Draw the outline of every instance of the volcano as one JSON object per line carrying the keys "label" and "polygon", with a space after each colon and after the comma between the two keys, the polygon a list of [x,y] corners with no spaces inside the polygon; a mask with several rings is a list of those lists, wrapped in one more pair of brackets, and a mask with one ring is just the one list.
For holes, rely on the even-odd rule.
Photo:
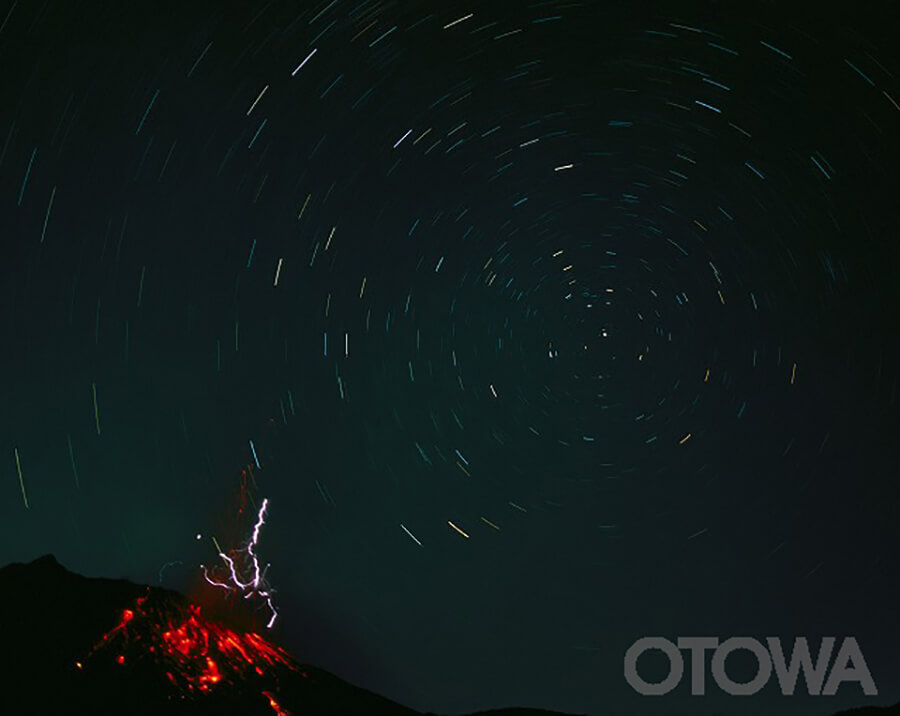
{"label": "volcano", "polygon": [[[53,556],[45,556],[26,564],[12,564],[0,569],[0,600],[8,648],[1,652],[0,714],[117,714],[166,716],[171,715],[312,716],[422,716],[418,712],[352,685],[323,670],[301,663],[259,634],[225,622],[220,616],[211,617],[181,594],[165,589],[138,585],[125,580],[86,578],[66,570]],[[491,713],[499,715],[517,713],[552,716],[548,711],[514,709]]]}
{"label": "volcano", "polygon": [[[92,714],[167,715],[316,716],[427,716],[348,683],[323,670],[297,662],[288,652],[256,633],[204,614],[202,609],[177,592],[118,580],[87,578],[66,570],[53,556],[45,556],[27,564],[12,564],[0,569],[0,608],[4,617],[6,648],[1,651],[0,714]],[[482,712],[478,716],[563,716],[549,711],[516,708]],[[839,716],[895,716],[900,708],[847,711]]]}

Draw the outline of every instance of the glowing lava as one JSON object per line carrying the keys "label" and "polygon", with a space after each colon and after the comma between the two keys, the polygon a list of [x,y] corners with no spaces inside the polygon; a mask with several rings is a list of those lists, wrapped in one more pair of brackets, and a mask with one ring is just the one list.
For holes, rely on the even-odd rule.
{"label": "glowing lava", "polygon": [[[241,633],[204,618],[199,607],[190,603],[186,606],[172,605],[171,600],[150,593],[136,601],[134,608],[123,610],[119,623],[103,637],[90,653],[92,658],[109,652],[119,665],[131,665],[152,663],[182,697],[187,698],[209,693],[218,687],[258,681],[261,695],[278,716],[287,716],[288,712],[277,703],[270,686],[277,683],[279,669],[300,670],[288,654],[253,632]],[[77,667],[83,670],[89,664],[78,662]]]}
{"label": "glowing lava", "polygon": [[[167,682],[174,695],[183,699],[200,698],[222,689],[230,696],[231,692],[223,688],[241,685],[239,691],[256,695],[279,716],[290,716],[277,700],[279,676],[286,668],[308,678],[308,673],[300,670],[286,653],[253,632],[235,630],[203,617],[199,606],[183,603],[165,593],[148,590],[147,595],[137,599],[134,607],[123,610],[119,623],[91,650],[90,657],[99,657],[100,652],[109,653],[117,666],[157,675],[163,687]],[[243,543],[226,553],[213,538],[221,564],[216,570],[200,565],[205,581],[243,599],[258,601],[269,610],[268,628],[272,627],[278,615],[272,600],[273,591],[266,580],[269,565],[261,566],[257,550],[269,507],[269,499],[262,499],[251,532]],[[253,472],[252,466],[241,472],[241,487],[237,518],[242,520],[248,502],[254,502],[250,489]],[[76,668],[85,673],[88,663],[76,662]],[[260,468],[255,448],[251,441],[255,465]]]}

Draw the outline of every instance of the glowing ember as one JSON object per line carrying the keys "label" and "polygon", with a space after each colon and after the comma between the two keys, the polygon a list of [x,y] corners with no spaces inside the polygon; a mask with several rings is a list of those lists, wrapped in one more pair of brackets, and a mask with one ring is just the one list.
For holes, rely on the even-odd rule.
{"label": "glowing ember", "polygon": [[[184,696],[206,694],[222,684],[233,684],[270,677],[266,683],[277,682],[278,670],[284,668],[297,671],[297,667],[286,652],[254,633],[241,633],[202,617],[200,607],[193,605],[182,607],[174,606],[160,599],[153,599],[148,595],[137,600],[133,609],[124,609],[118,624],[101,639],[91,652],[92,657],[108,651],[115,653],[114,660],[120,665],[153,662],[176,689]],[[287,712],[275,700],[271,691],[262,692],[278,716],[286,716]],[[82,669],[86,666],[78,661],[77,668]]]}
{"label": "glowing ember", "polygon": [[289,716],[289,712],[281,708],[270,692],[264,691],[263,695],[269,699],[269,704],[278,716]]}
{"label": "glowing ember", "polygon": [[[148,590],[147,595],[136,600],[135,607],[123,610],[118,624],[91,650],[90,657],[112,651],[112,660],[119,665],[137,669],[149,664],[160,676],[164,674],[168,683],[181,698],[201,698],[226,685],[234,686],[240,683],[243,691],[259,694],[278,716],[289,716],[289,712],[275,700],[280,671],[289,669],[307,677],[307,673],[299,670],[287,653],[252,632],[237,631],[202,617],[200,607],[192,604],[184,605],[159,592]],[[267,628],[272,627],[278,615],[272,601],[273,590],[265,579],[269,565],[261,566],[257,551],[261,532],[266,523],[269,500],[262,499],[251,532],[244,544],[226,553],[213,538],[222,565],[216,570],[200,565],[206,582],[240,596],[245,600],[256,599],[270,611]],[[253,476],[252,466],[242,472],[238,520],[243,517],[248,501],[253,501],[249,481]],[[79,670],[86,671],[86,664],[75,662]],[[254,445],[251,441],[255,464],[259,467]]]}

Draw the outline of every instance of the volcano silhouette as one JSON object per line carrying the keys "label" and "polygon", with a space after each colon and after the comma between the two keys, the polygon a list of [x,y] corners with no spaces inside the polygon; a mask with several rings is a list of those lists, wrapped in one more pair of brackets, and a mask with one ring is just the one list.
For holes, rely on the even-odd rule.
{"label": "volcano silhouette", "polygon": [[[4,615],[5,649],[0,650],[0,714],[116,714],[166,716],[171,714],[265,716],[427,716],[348,683],[323,670],[297,662],[289,653],[255,633],[226,624],[221,618],[207,617],[198,607],[176,592],[134,584],[129,581],[87,578],[68,571],[49,555],[27,564],[12,564],[0,569],[0,612]],[[554,716],[553,711],[513,708],[482,712],[479,716]],[[886,709],[870,708],[844,712],[838,716],[896,716],[900,706]]]}
{"label": "volcano silhouette", "polygon": [[[115,714],[167,716],[171,714],[265,716],[364,716],[422,716],[418,712],[350,684],[321,669],[298,663],[285,651],[259,635],[208,616],[179,593],[120,580],[87,578],[70,572],[49,555],[26,564],[12,564],[0,569],[0,608],[3,614],[7,648],[1,651],[0,714]],[[525,709],[485,712],[493,714],[527,714],[552,716],[551,712]]]}

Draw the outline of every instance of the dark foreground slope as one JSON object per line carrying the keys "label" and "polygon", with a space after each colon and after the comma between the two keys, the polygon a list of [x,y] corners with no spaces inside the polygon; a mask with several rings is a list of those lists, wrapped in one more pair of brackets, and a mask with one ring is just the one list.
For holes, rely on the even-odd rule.
{"label": "dark foreground slope", "polygon": [[[91,579],[68,572],[50,555],[26,564],[13,564],[0,569],[0,617],[4,637],[0,657],[0,714],[96,714],[226,716],[231,714],[245,716],[422,716],[417,712],[352,685],[320,669],[295,662],[289,654],[255,634],[230,627],[219,620],[209,619],[177,592],[142,586],[123,580]],[[477,716],[561,716],[544,710],[507,709],[481,713]],[[839,716],[898,716],[900,707],[842,712]]]}
{"label": "dark foreground slope", "polygon": [[[257,636],[206,618],[180,594],[167,590],[137,585],[124,580],[90,579],[67,571],[50,555],[26,564],[13,564],[0,569],[0,612],[5,646],[0,651],[0,714],[117,714],[166,716],[170,714],[268,716],[287,714],[351,716],[415,716],[419,713],[354,686],[321,669],[295,662],[287,653]],[[550,712],[513,710],[517,713],[546,714]]]}

